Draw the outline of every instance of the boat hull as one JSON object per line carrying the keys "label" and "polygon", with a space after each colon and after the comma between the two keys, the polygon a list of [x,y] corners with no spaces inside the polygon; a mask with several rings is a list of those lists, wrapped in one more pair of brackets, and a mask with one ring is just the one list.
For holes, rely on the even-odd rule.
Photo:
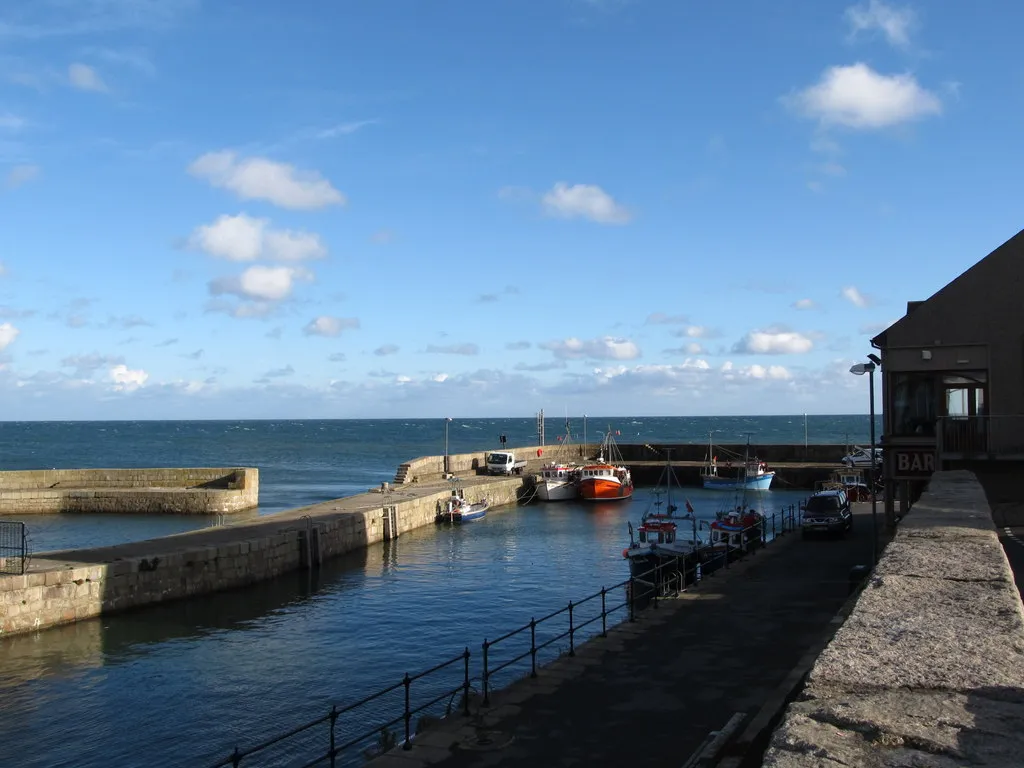
{"label": "boat hull", "polygon": [[595,478],[586,478],[580,481],[578,487],[579,497],[588,501],[607,501],[624,500],[630,498],[634,492],[632,484],[625,485],[619,482],[599,477]]}
{"label": "boat hull", "polygon": [[575,483],[571,481],[543,481],[537,482],[537,494],[538,498],[544,501],[560,501],[577,499],[578,493]]}
{"label": "boat hull", "polygon": [[473,504],[467,506],[465,505],[455,509],[450,508],[438,513],[437,522],[441,523],[458,524],[472,522],[483,519],[486,515],[490,502],[484,501]]}
{"label": "boat hull", "polygon": [[723,477],[711,475],[702,475],[704,489],[732,491],[737,490],[769,490],[775,475],[775,472],[769,472],[750,478]]}

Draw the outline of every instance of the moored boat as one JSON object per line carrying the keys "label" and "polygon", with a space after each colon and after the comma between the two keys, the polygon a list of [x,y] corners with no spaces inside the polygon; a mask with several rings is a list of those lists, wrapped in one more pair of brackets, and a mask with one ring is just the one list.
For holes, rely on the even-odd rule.
{"label": "moored boat", "polygon": [[579,467],[577,463],[565,460],[569,450],[571,430],[567,420],[565,437],[560,437],[560,444],[551,461],[547,462],[541,467],[536,480],[537,495],[540,500],[549,501],[572,500],[578,497],[577,478]]}
{"label": "moored boat", "polygon": [[[590,501],[611,501],[628,499],[632,496],[634,488],[630,470],[622,464],[610,430],[609,430],[604,439],[598,459],[595,463],[585,464],[577,470],[577,487],[580,498]],[[609,460],[604,460],[606,454]]]}
{"label": "moored boat", "polygon": [[[698,564],[702,543],[698,537],[696,521],[692,506],[686,501],[687,514],[680,516],[674,515],[678,508],[673,502],[672,493],[674,474],[668,459],[661,480],[654,492],[655,499],[650,508],[644,514],[634,536],[633,525],[629,524],[630,545],[621,553],[629,562],[631,576],[647,589],[639,592],[655,590],[660,594],[675,588],[679,589],[697,581],[699,577]],[[688,540],[678,537],[678,521],[691,521],[692,535]],[[666,495],[666,508],[662,510],[662,492]]]}
{"label": "moored boat", "polygon": [[452,490],[449,498],[441,505],[436,517],[438,523],[461,523],[479,520],[485,517],[489,506],[489,501],[485,499],[471,504],[465,499],[460,490]]}
{"label": "moored boat", "polygon": [[767,463],[756,457],[745,455],[741,461],[726,460],[720,464],[709,435],[708,464],[701,473],[703,488],[710,490],[769,490],[775,475],[774,471],[768,471]]}
{"label": "moored boat", "polygon": [[[843,490],[851,502],[870,501],[871,497],[871,489],[862,469],[845,467],[833,471],[827,481],[816,483],[815,488],[816,492],[824,490]],[[880,495],[876,490],[876,498]]]}
{"label": "moored boat", "polygon": [[719,513],[716,519],[709,524],[712,556],[715,560],[724,562],[725,557],[732,559],[746,554],[763,545],[764,529],[764,515],[753,508],[746,509],[741,506],[727,512]]}

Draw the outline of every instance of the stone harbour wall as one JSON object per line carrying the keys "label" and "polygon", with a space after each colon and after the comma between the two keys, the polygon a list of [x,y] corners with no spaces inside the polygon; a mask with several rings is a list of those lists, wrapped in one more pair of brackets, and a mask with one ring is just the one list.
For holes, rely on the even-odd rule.
{"label": "stone harbour wall", "polygon": [[1021,766],[1024,747],[1024,608],[992,519],[984,491],[971,471],[935,472],[923,496],[910,510],[857,600],[852,612],[812,667],[805,685],[774,733],[762,764],[769,768],[809,768],[828,765],[874,766]]}
{"label": "stone harbour wall", "polygon": [[[330,502],[289,512],[287,521],[270,516],[264,520],[226,528],[220,527],[100,549],[50,552],[35,560],[31,572],[18,576],[0,576],[0,635],[22,633],[141,606],[253,584],[380,541],[391,534],[383,506],[359,511],[335,511]],[[396,531],[400,533],[434,523],[439,505],[451,492],[444,487],[437,492],[410,499],[394,499]],[[525,487],[522,478],[512,478],[464,488],[465,496],[470,502],[488,498],[493,506],[515,503]]]}
{"label": "stone harbour wall", "polygon": [[0,515],[13,515],[47,513],[143,513],[208,514],[233,513],[258,506],[259,474],[256,468],[147,468],[143,469],[62,469],[0,472]]}

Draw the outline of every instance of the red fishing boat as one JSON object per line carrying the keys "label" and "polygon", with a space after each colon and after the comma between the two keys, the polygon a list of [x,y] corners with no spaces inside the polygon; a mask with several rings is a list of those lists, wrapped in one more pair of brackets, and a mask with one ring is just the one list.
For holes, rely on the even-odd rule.
{"label": "red fishing boat", "polygon": [[[580,498],[591,501],[611,501],[628,499],[632,496],[634,488],[630,470],[622,464],[620,456],[609,429],[602,443],[598,460],[594,463],[584,465],[578,469],[577,485]],[[607,454],[609,460],[604,460]]]}

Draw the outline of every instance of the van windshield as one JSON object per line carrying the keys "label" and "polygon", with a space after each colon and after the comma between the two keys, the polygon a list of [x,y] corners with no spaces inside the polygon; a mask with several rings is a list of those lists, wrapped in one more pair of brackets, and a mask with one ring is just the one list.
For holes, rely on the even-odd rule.
{"label": "van windshield", "polygon": [[489,453],[486,458],[487,463],[492,464],[506,464],[509,460],[509,454],[505,453]]}
{"label": "van windshield", "polygon": [[840,508],[838,496],[813,496],[808,501],[806,507],[806,512],[810,513],[833,512]]}

